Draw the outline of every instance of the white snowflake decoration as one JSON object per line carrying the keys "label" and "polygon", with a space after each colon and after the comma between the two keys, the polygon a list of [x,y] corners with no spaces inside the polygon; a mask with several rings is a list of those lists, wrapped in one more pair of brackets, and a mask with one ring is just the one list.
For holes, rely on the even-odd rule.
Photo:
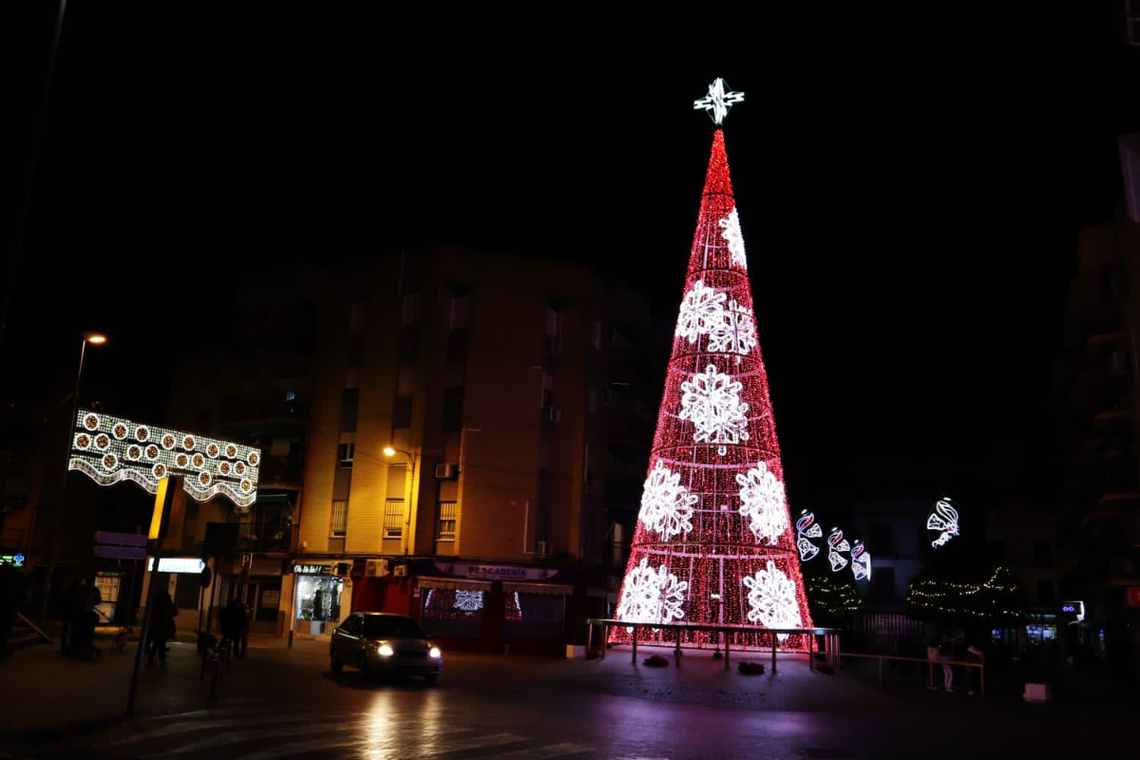
{"label": "white snowflake decoration", "polygon": [[734,266],[738,266],[743,269],[747,269],[744,241],[737,211],[734,207],[727,217],[719,220],[718,225],[723,231],[720,235],[727,241],[731,256],[731,261]]}
{"label": "white snowflake decoration", "polygon": [[699,496],[689,493],[688,489],[680,484],[680,473],[673,473],[659,460],[645,482],[639,516],[639,520],[649,529],[668,539],[678,534],[687,533],[692,530],[693,505],[699,501]]}
{"label": "white snowflake decoration", "polygon": [[[794,582],[778,569],[773,561],[769,559],[766,569],[758,571],[755,575],[743,578],[743,583],[748,590],[747,599],[750,609],[747,614],[748,620],[752,622],[758,622],[769,628],[799,628],[802,623]],[[777,634],[781,641],[787,640],[788,634]]]}
{"label": "white snowflake decoration", "polygon": [[454,608],[461,611],[472,612],[483,609],[483,591],[461,590],[455,590]]}
{"label": "white snowflake decoration", "polygon": [[765,538],[771,543],[776,543],[788,527],[785,491],[783,485],[773,472],[769,470],[765,462],[759,462],[757,466],[748,470],[747,474],[737,474],[735,479],[741,487],[739,493],[741,502],[740,513],[742,517],[749,521],[749,527],[757,538]]}
{"label": "white snowflake decoration", "polygon": [[758,344],[754,319],[748,308],[732,300],[722,312],[722,319],[709,331],[708,351],[716,353],[732,353],[747,355]]}
{"label": "white snowflake decoration", "polygon": [[627,573],[615,617],[625,622],[648,623],[667,623],[674,619],[681,619],[684,615],[683,609],[688,583],[680,580],[663,564],[657,568],[648,565],[648,558],[643,558],[638,565]]}
{"label": "white snowflake decoration", "polygon": [[[719,372],[715,366],[710,364],[703,373],[694,374],[690,380],[682,383],[682,393],[680,418],[692,421],[695,427],[694,441],[698,443],[736,444],[750,437],[746,429],[748,404],[740,400],[741,383],[733,380],[729,375]],[[722,445],[718,451],[723,455],[726,450]]]}
{"label": "white snowflake decoration", "polygon": [[709,334],[713,328],[721,326],[725,321],[725,302],[727,295],[706,286],[702,280],[697,280],[683,299],[676,328],[675,335],[687,339],[691,344],[696,343],[700,335]]}

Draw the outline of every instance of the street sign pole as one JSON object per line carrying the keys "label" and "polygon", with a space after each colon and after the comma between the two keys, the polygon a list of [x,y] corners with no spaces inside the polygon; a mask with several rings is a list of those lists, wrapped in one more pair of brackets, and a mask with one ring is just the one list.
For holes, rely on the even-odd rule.
{"label": "street sign pole", "polygon": [[[134,716],[139,671],[147,642],[150,627],[153,623],[153,601],[156,591],[156,585],[152,582],[148,588],[148,597],[144,612],[130,686],[126,711],[127,718]],[[163,543],[168,525],[173,498],[181,484],[177,475],[167,478],[166,488],[160,488],[158,497],[162,499],[161,504],[156,504],[156,511],[160,511],[158,528],[154,546],[154,572],[158,572],[162,557]],[[166,621],[158,621],[160,625]]]}

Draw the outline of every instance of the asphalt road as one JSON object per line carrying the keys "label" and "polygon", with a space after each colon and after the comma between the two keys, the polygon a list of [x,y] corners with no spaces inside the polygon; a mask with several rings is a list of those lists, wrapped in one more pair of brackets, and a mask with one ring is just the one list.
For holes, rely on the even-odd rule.
{"label": "asphalt road", "polygon": [[1134,754],[1137,745],[1129,739],[1136,706],[1027,705],[1001,698],[976,699],[907,687],[886,692],[848,676],[811,674],[802,661],[782,661],[777,675],[743,676],[702,655],[686,655],[680,668],[653,669],[630,663],[628,651],[615,650],[603,663],[449,654],[439,683],[367,680],[352,670],[331,674],[324,645],[301,641],[290,651],[275,643],[251,647],[248,659],[237,661],[217,700],[210,700],[197,677],[197,660],[190,645],[175,645],[167,669],[146,669],[141,680],[138,718],[121,718],[130,656],[107,654],[98,662],[77,662],[43,650],[19,654],[0,669],[7,695],[0,704],[0,757],[67,757],[284,758],[288,757],[449,758],[471,757],[522,760],[545,758],[722,758],[1047,757]]}

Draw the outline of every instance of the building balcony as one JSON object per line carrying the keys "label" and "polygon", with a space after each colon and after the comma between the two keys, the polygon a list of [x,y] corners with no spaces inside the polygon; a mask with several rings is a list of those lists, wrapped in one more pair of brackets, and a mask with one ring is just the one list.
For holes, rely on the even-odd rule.
{"label": "building balcony", "polygon": [[292,527],[288,525],[280,526],[259,525],[255,523],[240,523],[239,528],[236,549],[239,551],[265,553],[286,553],[292,550]]}

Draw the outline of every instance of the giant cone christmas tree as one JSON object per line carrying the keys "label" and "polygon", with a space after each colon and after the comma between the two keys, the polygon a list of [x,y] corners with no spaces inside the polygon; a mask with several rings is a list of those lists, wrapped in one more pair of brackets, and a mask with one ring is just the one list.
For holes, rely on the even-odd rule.
{"label": "giant cone christmas tree", "polygon": [[[754,630],[729,634],[733,647],[771,647],[770,629],[812,627],[786,498],[783,472],[764,365],[758,343],[742,235],[732,191],[723,132],[715,130],[711,154],[639,516],[615,617],[626,622],[679,623],[751,626]],[[710,632],[683,630],[680,639],[685,646],[713,646],[720,638]],[[640,629],[639,641],[674,641],[674,631]],[[776,644],[783,648],[807,648],[803,635],[778,635]],[[611,627],[610,641],[629,641],[631,628]]]}

